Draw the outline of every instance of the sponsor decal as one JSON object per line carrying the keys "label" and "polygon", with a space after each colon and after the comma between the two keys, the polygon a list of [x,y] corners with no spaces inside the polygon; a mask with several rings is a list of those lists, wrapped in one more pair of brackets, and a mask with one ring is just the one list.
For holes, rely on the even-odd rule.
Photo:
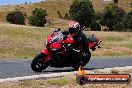
{"label": "sponsor decal", "polygon": [[86,74],[85,69],[84,71],[80,65],[79,70],[79,74],[76,75],[76,80],[78,84],[82,85],[88,83],[88,84],[93,83],[130,83],[131,79],[131,76],[128,74]]}

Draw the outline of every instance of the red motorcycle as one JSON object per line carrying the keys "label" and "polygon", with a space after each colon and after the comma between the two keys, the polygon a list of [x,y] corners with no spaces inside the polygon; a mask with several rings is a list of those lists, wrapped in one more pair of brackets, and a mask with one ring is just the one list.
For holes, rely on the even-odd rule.
{"label": "red motorcycle", "polygon": [[[42,50],[40,54],[36,55],[31,64],[31,67],[33,71],[37,72],[41,72],[47,68],[48,66],[55,67],[72,67],[77,70],[80,65],[84,66],[89,62],[91,55],[90,51],[86,52],[88,53],[85,52],[81,49],[74,49],[73,46],[75,43],[72,37],[72,36],[69,35],[66,37],[65,38],[62,32],[60,32],[60,28],[59,30],[55,31],[49,36],[46,39],[46,49]],[[87,36],[88,41],[87,48],[92,49],[93,51],[97,48],[100,48],[99,44],[102,42],[98,38],[93,35],[88,37]]]}

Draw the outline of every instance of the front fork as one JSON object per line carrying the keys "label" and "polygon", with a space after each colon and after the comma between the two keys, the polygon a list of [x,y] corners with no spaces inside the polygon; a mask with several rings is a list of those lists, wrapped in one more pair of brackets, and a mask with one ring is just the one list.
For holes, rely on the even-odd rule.
{"label": "front fork", "polygon": [[49,49],[44,49],[46,50],[43,50],[40,52],[46,56],[44,59],[44,64],[48,62],[51,58],[51,56],[52,56],[48,50]]}

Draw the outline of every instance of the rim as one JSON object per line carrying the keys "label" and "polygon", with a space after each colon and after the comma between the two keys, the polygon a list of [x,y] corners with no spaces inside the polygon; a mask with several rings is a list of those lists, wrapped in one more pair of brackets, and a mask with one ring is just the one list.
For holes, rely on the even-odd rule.
{"label": "rim", "polygon": [[43,61],[42,62],[43,59],[42,58],[38,60],[35,66],[37,69],[41,69],[43,65],[42,63]]}

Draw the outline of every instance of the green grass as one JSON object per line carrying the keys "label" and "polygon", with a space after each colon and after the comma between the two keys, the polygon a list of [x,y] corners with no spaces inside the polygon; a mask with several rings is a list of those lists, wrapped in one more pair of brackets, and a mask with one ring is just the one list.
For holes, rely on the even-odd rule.
{"label": "green grass", "polygon": [[67,84],[69,82],[65,79],[56,79],[52,80],[48,80],[47,83],[49,83],[49,85],[54,85],[63,86]]}
{"label": "green grass", "polygon": [[127,45],[128,48],[132,48],[132,43],[131,43]]}

